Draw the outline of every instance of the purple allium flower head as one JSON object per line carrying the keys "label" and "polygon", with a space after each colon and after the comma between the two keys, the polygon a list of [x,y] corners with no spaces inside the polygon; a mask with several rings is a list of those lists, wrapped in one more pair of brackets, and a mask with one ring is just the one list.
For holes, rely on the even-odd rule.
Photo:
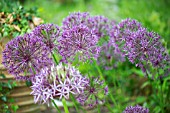
{"label": "purple allium flower head", "polygon": [[125,57],[123,53],[120,51],[114,48],[110,43],[111,42],[104,42],[101,48],[101,51],[99,56],[97,60],[98,64],[98,65],[105,66],[103,67],[107,70],[113,69],[115,66],[116,68],[119,62],[123,62],[125,61]]}
{"label": "purple allium flower head", "polygon": [[69,16],[68,16],[63,20],[63,24],[62,28],[63,30],[67,30],[73,28],[75,26],[77,26],[81,24],[87,25],[88,20],[90,17],[89,13],[85,12],[80,13],[82,12],[76,12],[74,13],[70,13]]}
{"label": "purple allium flower head", "polygon": [[151,72],[152,68],[161,69],[167,70],[167,65],[169,65],[170,63],[170,57],[168,54],[160,41],[160,37],[157,33],[151,32],[150,32],[145,28],[138,22],[135,20],[127,19],[120,22],[116,27],[115,25],[110,33],[111,39],[110,41],[115,48],[117,48],[123,52],[134,65],[135,63],[137,67],[138,65],[147,76],[148,71],[150,74],[155,75],[155,73]]}
{"label": "purple allium flower head", "polygon": [[[31,33],[30,34],[26,34],[23,36],[19,36],[8,42],[4,51],[3,52],[3,62],[4,66],[8,69],[9,73],[10,73],[16,76],[20,79],[22,79],[22,77],[24,74],[25,73],[30,73],[35,74],[35,72],[39,72],[41,68],[42,68],[51,64],[51,59],[48,58],[48,56],[49,52],[48,52],[46,47],[42,41],[41,40],[41,39]],[[24,79],[26,78],[24,77],[23,77]]]}
{"label": "purple allium flower head", "polygon": [[92,58],[97,59],[100,49],[99,45],[98,47],[97,45],[99,37],[94,34],[93,30],[90,29],[86,26],[82,24],[81,24],[77,26],[73,26],[71,29],[65,30],[63,31],[62,35],[58,41],[59,43],[59,47],[58,45],[59,52],[63,58],[64,61],[74,61],[77,56],[80,61],[85,61]]}
{"label": "purple allium flower head", "polygon": [[57,40],[60,34],[60,29],[57,25],[51,24],[42,24],[38,26],[33,30],[33,32],[36,36],[40,37],[45,44],[51,53],[54,49],[58,50],[56,49],[57,45]]}
{"label": "purple allium flower head", "polygon": [[35,76],[35,78],[33,81],[33,86],[31,87],[33,91],[30,93],[34,95],[35,102],[46,103],[48,103],[48,100],[51,99],[57,98],[61,99],[64,98],[69,99],[69,95],[72,94],[77,94],[82,93],[85,87],[89,82],[86,78],[81,76],[80,72],[75,68],[70,65],[64,66],[61,62],[58,66],[53,65],[49,68],[47,67],[41,70],[41,72]]}
{"label": "purple allium flower head", "polygon": [[105,102],[105,98],[108,94],[108,87],[103,83],[105,82],[98,79],[100,78],[96,78],[92,77],[91,79],[90,77],[90,83],[88,84],[86,84],[86,88],[84,89],[83,93],[80,93],[79,96],[78,94],[76,98],[78,102],[82,105],[87,105],[91,108],[97,105],[97,104],[101,104]]}
{"label": "purple allium flower head", "polygon": [[127,108],[122,112],[125,113],[149,113],[149,109],[145,108],[141,107],[143,106],[135,105],[137,106],[132,107],[134,106],[125,107]]}

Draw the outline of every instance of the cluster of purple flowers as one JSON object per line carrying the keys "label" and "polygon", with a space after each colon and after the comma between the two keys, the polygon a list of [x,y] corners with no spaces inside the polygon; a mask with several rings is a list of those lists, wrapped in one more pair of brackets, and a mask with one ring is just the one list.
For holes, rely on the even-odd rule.
{"label": "cluster of purple flowers", "polygon": [[63,61],[71,61],[75,60],[75,56],[78,56],[78,59],[82,61],[86,61],[87,59],[94,58],[96,59],[98,56],[100,49],[99,45],[98,47],[97,45],[98,39],[97,35],[94,34],[93,30],[89,29],[86,25],[80,24],[81,25],[74,26],[70,29],[66,30],[63,31],[62,35],[59,40],[58,48],[59,52],[63,57]]}
{"label": "cluster of purple flowers", "polygon": [[158,70],[161,69],[168,70],[167,66],[170,64],[170,57],[167,52],[165,48],[163,46],[160,40],[160,36],[154,32],[150,32],[139,23],[138,21],[130,19],[125,19],[117,25],[115,26],[113,26],[112,30],[110,33],[110,41],[114,47],[123,52],[124,55],[128,57],[129,61],[131,62],[142,69],[142,70],[146,75],[150,74],[154,75],[157,73],[161,74],[158,76],[162,76],[166,73],[161,73],[161,71],[154,73],[153,68]]}
{"label": "cluster of purple flowers", "polygon": [[[166,73],[161,73],[164,69],[167,73],[170,69],[166,67],[170,64],[170,58],[168,54],[160,41],[160,36],[154,32],[150,32],[145,28],[141,24],[135,20],[128,19],[124,20],[117,25],[115,25],[115,22],[109,20],[103,16],[92,16],[88,13],[79,13],[72,13],[67,17],[63,21],[62,27],[52,24],[43,24],[37,27],[30,33],[23,36],[19,36],[15,38],[7,44],[5,49],[3,53],[3,63],[10,73],[14,75],[17,79],[24,80],[29,80],[33,83],[31,87],[32,91],[31,94],[34,95],[35,103],[42,103],[40,104],[49,103],[53,99],[57,98],[62,99],[62,98],[69,99],[70,94],[74,95],[79,103],[93,107],[98,104],[104,104],[105,98],[108,94],[108,88],[106,84],[98,78],[90,77],[91,78],[82,76],[78,70],[69,63],[72,63],[77,57],[79,61],[85,62],[90,59],[94,59],[98,61],[98,64],[104,65],[106,69],[112,69],[116,65],[111,61],[113,60],[122,62],[125,61],[125,56],[127,56],[130,62],[131,62],[142,69],[144,73],[152,73],[153,68],[163,69],[157,73],[164,75]],[[139,106],[133,107],[127,107],[123,113],[148,113],[149,111]],[[56,54],[62,57],[59,64],[56,59],[52,60],[51,54],[52,55]],[[100,45],[99,42],[102,40],[107,40]],[[109,35],[110,37],[109,42],[107,39]]]}
{"label": "cluster of purple flowers", "polygon": [[30,34],[26,34],[23,36],[19,36],[15,38],[11,41],[7,43],[5,50],[3,52],[3,62],[2,62],[9,72],[17,77],[17,78],[22,79],[30,79],[30,77],[26,76],[28,77],[23,76],[26,74],[28,75],[28,73],[33,76],[34,74],[35,76],[35,72],[39,72],[41,68],[45,67],[51,64],[51,60],[48,56],[49,52],[47,48],[46,48],[44,44],[39,37],[31,33]]}
{"label": "cluster of purple flowers", "polygon": [[69,61],[71,62],[72,61],[76,58],[75,56],[77,55],[79,60],[85,61],[92,58],[97,59],[99,56],[100,51],[100,47],[98,46],[97,45],[101,37],[102,38],[103,38],[109,34],[110,26],[114,24],[114,22],[113,21],[109,21],[106,17],[102,16],[90,16],[90,14],[88,13],[83,13],[77,12],[79,13],[72,13],[67,17],[63,20],[63,24],[62,28],[63,30],[62,35],[59,40],[59,46],[58,44],[59,52],[63,57],[63,59],[62,60],[66,62]]}
{"label": "cluster of purple flowers", "polygon": [[[70,94],[74,95],[78,101],[82,104],[87,104],[91,107],[102,102],[103,104],[105,96],[108,94],[108,89],[106,85],[98,79],[94,79],[83,77],[77,69],[73,67],[70,63],[78,57],[78,60],[85,62],[89,59],[97,59],[99,55],[100,51],[100,47],[98,44],[100,38],[106,36],[106,32],[108,35],[108,19],[102,16],[90,16],[89,13],[71,13],[63,22],[62,28],[54,24],[43,24],[38,26],[30,33],[28,33],[23,36],[19,36],[10,41],[7,45],[3,53],[3,63],[10,73],[14,75],[18,80],[29,80],[33,83],[31,87],[32,91],[31,93],[34,97],[35,103],[41,103],[39,104],[49,103],[53,99],[63,99],[61,98],[69,99]],[[59,63],[56,59],[51,59],[56,57],[55,56],[51,56],[55,54],[63,57]],[[98,95],[98,93],[102,93],[102,97]],[[93,86],[90,85],[93,84]]]}
{"label": "cluster of purple flowers", "polygon": [[89,77],[89,82],[90,80],[89,84],[86,85],[85,90],[83,90],[83,93],[81,93],[76,97],[78,102],[82,104],[83,105],[87,105],[92,108],[93,107],[99,104],[101,104],[105,102],[105,98],[108,94],[108,86],[105,85],[103,80],[102,82],[99,78],[100,77],[96,78],[92,77],[90,79]]}
{"label": "cluster of purple flowers", "polygon": [[132,107],[134,106],[125,107],[127,108],[122,112],[125,113],[149,113],[149,109],[145,108],[141,107],[143,106],[135,105],[137,106]]}
{"label": "cluster of purple flowers", "polygon": [[32,82],[33,85],[31,86],[32,92],[31,94],[35,96],[34,97],[35,103],[39,102],[40,103],[47,103],[51,100],[49,99],[54,99],[58,97],[59,99],[66,98],[64,99],[69,99],[69,95],[72,94],[79,94],[83,91],[85,87],[89,82],[89,80],[81,75],[79,71],[75,68],[70,65],[64,66],[61,62],[58,66],[53,65],[49,68],[47,67],[41,70],[41,72],[37,74]]}

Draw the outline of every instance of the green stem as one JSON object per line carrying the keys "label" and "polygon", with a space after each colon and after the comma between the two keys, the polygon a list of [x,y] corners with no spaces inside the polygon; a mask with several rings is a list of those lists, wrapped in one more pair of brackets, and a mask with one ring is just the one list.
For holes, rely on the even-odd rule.
{"label": "green stem", "polygon": [[107,103],[105,104],[110,111],[111,113],[115,113],[113,111],[113,108],[111,108],[110,104]]}
{"label": "green stem", "polygon": [[101,113],[100,105],[98,103],[98,113]]}
{"label": "green stem", "polygon": [[164,99],[163,94],[164,96],[163,89],[163,85],[161,84],[160,88],[161,92],[160,90],[161,94],[161,101],[162,113],[164,113]]}
{"label": "green stem", "polygon": [[[95,67],[96,67],[99,74],[102,80],[106,80],[105,79],[103,76],[102,72],[99,67],[96,61],[94,60],[92,61],[95,63]],[[113,97],[112,94],[109,93],[109,95],[114,104],[114,105],[118,107],[118,109],[120,109],[116,101]],[[104,84],[106,85],[105,81]]]}
{"label": "green stem", "polygon": [[57,110],[59,112],[57,113],[61,113],[61,111],[56,104],[54,100],[52,100],[52,102]]}
{"label": "green stem", "polygon": [[73,102],[76,109],[77,113],[80,113],[79,108],[79,106],[75,100],[75,99],[72,94],[70,96]]}
{"label": "green stem", "polygon": [[62,101],[64,108],[65,113],[69,113],[69,112],[66,102],[65,98],[63,98]]}
{"label": "green stem", "polygon": [[57,66],[58,64],[58,62],[54,54],[55,53],[51,53],[56,64]]}

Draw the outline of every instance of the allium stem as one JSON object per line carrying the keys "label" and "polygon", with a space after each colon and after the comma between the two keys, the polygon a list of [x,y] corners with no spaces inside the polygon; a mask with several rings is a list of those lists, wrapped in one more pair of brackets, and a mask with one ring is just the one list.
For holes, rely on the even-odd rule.
{"label": "allium stem", "polygon": [[56,104],[54,100],[52,100],[52,104],[53,103],[55,107],[58,112],[59,113],[61,113],[61,111]]}
{"label": "allium stem", "polygon": [[98,113],[101,113],[100,105],[98,104],[97,108],[98,106]]}
{"label": "allium stem", "polygon": [[66,102],[65,98],[62,98],[62,101],[64,108],[65,113],[69,113],[69,112]]}
{"label": "allium stem", "polygon": [[79,108],[79,106],[76,101],[72,94],[70,96],[73,102],[76,109],[77,113],[80,113]]}
{"label": "allium stem", "polygon": [[31,66],[31,68],[34,74],[36,74],[36,72],[33,66]]}
{"label": "allium stem", "polygon": [[113,108],[109,105],[111,104],[107,103],[105,104],[110,111],[111,113],[115,113],[113,111]]}
{"label": "allium stem", "polygon": [[[95,60],[94,59],[95,67],[96,67],[99,74],[102,80],[105,80],[105,78],[104,78],[101,70],[100,69],[100,68]],[[109,95],[115,106],[117,106],[119,109],[119,107],[115,99],[113,98],[112,94],[109,93]],[[106,84],[105,81],[104,84]]]}
{"label": "allium stem", "polygon": [[58,64],[58,62],[53,52],[52,54],[53,58],[56,64],[57,66]]}

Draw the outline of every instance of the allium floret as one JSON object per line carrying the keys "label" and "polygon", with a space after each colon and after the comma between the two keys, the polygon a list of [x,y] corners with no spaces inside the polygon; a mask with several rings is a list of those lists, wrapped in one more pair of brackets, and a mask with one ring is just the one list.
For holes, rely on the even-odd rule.
{"label": "allium floret", "polygon": [[[41,68],[42,68],[51,64],[51,59],[48,58],[49,53],[46,47],[39,37],[36,36],[31,33],[30,34],[26,34],[23,36],[19,36],[8,42],[4,51],[3,52],[3,63],[10,73],[16,76],[20,79],[22,79],[22,76],[27,75],[31,73],[31,75],[36,73],[34,72],[39,72]],[[23,77],[24,79],[26,78],[24,77]]]}
{"label": "allium floret", "polygon": [[86,87],[83,92],[84,93],[80,93],[79,96],[78,94],[76,98],[77,100],[80,104],[85,106],[88,105],[88,107],[92,108],[99,104],[103,104],[105,101],[105,99],[108,94],[108,89],[107,85],[104,84],[104,81],[102,81],[98,78],[100,77],[96,78],[93,77],[89,79],[90,83],[86,85]]}
{"label": "allium floret", "polygon": [[125,113],[149,113],[149,109],[145,108],[141,107],[143,106],[135,105],[137,106],[132,107],[134,106],[125,107],[127,108],[122,112]]}

